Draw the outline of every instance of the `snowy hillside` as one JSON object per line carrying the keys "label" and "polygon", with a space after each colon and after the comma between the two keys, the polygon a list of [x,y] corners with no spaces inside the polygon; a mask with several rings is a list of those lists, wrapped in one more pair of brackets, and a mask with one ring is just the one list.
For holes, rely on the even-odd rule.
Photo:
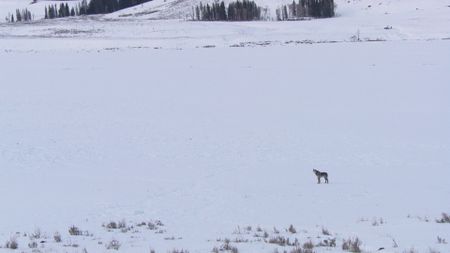
{"label": "snowy hillside", "polygon": [[[193,1],[155,1],[111,14],[35,21],[30,23],[0,24],[0,223],[0,253],[103,252],[150,252],[317,253],[358,251],[345,247],[349,240],[359,239],[361,252],[412,253],[450,253],[450,225],[445,215],[450,214],[450,117],[450,0],[382,0],[338,1],[337,17],[297,22],[195,22],[183,20],[189,15]],[[0,0],[1,13],[25,7],[43,14],[44,1],[33,4],[20,0]],[[330,184],[318,184],[313,168],[328,172]],[[265,0],[258,2],[271,8],[282,2]]]}
{"label": "snowy hillside", "polygon": [[[412,1],[398,0],[335,0],[337,8],[338,15],[348,17],[355,16],[366,17],[384,15],[389,17],[389,15],[404,14],[408,13],[410,18],[417,11],[422,14],[432,11],[442,12],[450,2],[446,0],[414,0]],[[179,18],[183,19],[192,17],[192,6],[198,5],[200,2],[205,3],[211,3],[215,0],[156,0],[109,15],[112,17],[120,17],[159,18]],[[254,0],[258,5],[269,9],[273,17],[275,17],[275,10],[283,4],[292,3],[292,0]],[[225,0],[226,4],[231,0]]]}
{"label": "snowy hillside", "polygon": [[[442,0],[413,0],[381,1],[376,4],[370,0],[352,1],[338,1],[337,17],[299,22],[270,22],[266,21],[252,22],[194,22],[179,20],[155,20],[158,16],[168,17],[166,12],[184,10],[179,6],[186,2],[179,3],[174,7],[165,6],[163,11],[142,15],[138,13],[148,13],[156,10],[155,5],[158,0],[149,3],[107,15],[39,21],[30,24],[0,24],[0,34],[4,39],[0,40],[0,47],[6,50],[29,50],[29,38],[35,38],[32,49],[39,50],[55,49],[103,50],[113,48],[177,48],[216,47],[272,45],[289,45],[314,42],[348,42],[357,40],[366,41],[439,40],[450,39],[450,2]],[[82,40],[83,48],[77,47]],[[43,12],[44,5],[40,1],[41,6]]]}

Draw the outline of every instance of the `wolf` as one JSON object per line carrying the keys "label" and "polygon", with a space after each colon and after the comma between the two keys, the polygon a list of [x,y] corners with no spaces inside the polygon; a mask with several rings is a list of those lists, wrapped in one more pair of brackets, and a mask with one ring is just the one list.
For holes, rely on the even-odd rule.
{"label": "wolf", "polygon": [[328,173],[326,172],[322,172],[315,169],[313,169],[313,171],[317,177],[318,181],[318,184],[322,183],[321,182],[321,181],[322,176],[325,180],[325,183],[329,184],[328,183]]}

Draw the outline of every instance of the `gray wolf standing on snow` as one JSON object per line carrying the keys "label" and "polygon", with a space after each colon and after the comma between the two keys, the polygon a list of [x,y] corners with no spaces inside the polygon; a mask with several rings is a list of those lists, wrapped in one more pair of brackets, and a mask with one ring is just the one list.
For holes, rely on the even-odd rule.
{"label": "gray wolf standing on snow", "polygon": [[315,169],[313,169],[313,171],[317,177],[318,181],[318,184],[322,183],[321,182],[321,181],[322,176],[325,180],[325,183],[329,184],[328,183],[328,176],[327,172],[322,172]]}

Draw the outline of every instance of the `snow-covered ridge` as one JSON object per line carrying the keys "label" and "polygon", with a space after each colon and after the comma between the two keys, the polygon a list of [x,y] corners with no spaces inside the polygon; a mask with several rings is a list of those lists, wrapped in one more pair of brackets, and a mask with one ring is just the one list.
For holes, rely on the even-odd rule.
{"label": "snow-covered ridge", "polygon": [[[337,11],[339,16],[362,16],[398,14],[402,15],[417,10],[428,12],[435,11],[445,9],[450,3],[442,0],[429,0],[431,1],[415,0],[412,1],[404,0],[336,0]],[[172,18],[183,19],[190,18],[192,14],[192,7],[198,5],[200,2],[205,3],[211,3],[216,0],[155,0],[150,2],[115,13],[107,16],[114,17],[129,17],[131,16],[145,18],[159,18],[168,19]],[[283,4],[288,4],[293,2],[289,0],[254,0],[259,6],[268,8],[272,17],[275,17],[275,10]],[[231,0],[225,0],[226,4]]]}

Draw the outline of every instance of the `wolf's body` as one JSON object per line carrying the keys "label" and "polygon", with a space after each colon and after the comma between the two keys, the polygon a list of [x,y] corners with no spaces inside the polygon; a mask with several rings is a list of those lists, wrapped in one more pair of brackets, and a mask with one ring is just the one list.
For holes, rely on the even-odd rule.
{"label": "wolf's body", "polygon": [[317,177],[318,183],[319,185],[321,182],[321,178],[323,177],[325,181],[325,183],[329,184],[328,183],[328,176],[327,172],[322,172],[315,169],[313,169],[313,171]]}

